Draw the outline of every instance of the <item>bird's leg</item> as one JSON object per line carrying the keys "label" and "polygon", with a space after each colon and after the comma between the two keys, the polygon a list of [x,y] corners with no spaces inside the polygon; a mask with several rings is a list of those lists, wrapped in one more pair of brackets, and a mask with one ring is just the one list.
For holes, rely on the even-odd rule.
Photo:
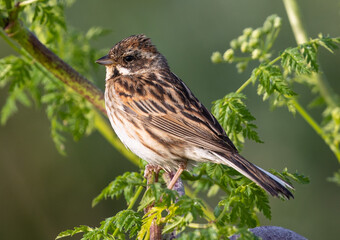
{"label": "bird's leg", "polygon": [[178,179],[182,173],[186,168],[186,165],[188,164],[184,163],[186,164],[182,163],[184,164],[180,164],[179,168],[174,176],[168,186],[168,189],[172,189],[176,183]]}
{"label": "bird's leg", "polygon": [[159,172],[162,168],[159,166],[148,164],[145,166],[144,175],[144,179],[145,177],[148,181],[149,180],[153,172],[155,173],[154,178],[154,182],[158,182]]}

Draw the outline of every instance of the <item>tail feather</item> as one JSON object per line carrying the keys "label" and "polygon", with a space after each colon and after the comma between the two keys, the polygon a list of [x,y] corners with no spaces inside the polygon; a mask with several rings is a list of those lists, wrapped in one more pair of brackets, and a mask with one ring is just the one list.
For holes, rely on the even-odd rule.
{"label": "tail feather", "polygon": [[273,196],[278,196],[280,195],[286,197],[288,200],[290,197],[294,198],[293,194],[287,188],[295,189],[291,185],[279,178],[257,166],[251,163],[247,160],[237,153],[231,155],[226,157],[217,153],[213,154],[218,157],[221,161],[217,162],[226,165],[233,168],[254,182]]}

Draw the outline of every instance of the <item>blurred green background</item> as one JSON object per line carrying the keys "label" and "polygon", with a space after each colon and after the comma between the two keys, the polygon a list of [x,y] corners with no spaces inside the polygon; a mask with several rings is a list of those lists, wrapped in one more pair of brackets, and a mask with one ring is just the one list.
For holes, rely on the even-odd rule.
{"label": "blurred green background", "polygon": [[[0,128],[0,239],[54,239],[59,232],[82,224],[96,226],[100,221],[125,207],[120,200],[108,200],[91,209],[91,201],[112,179],[126,171],[133,171],[137,168],[126,160],[97,133],[76,142],[70,138],[67,143],[67,157],[58,154],[50,137],[49,123],[42,109],[20,107],[19,112]],[[210,109],[212,101],[222,97],[230,91],[234,91],[249,77],[250,71],[239,76],[234,66],[225,64],[215,65],[209,60],[213,51],[222,51],[228,48],[230,40],[241,34],[244,28],[261,26],[267,16],[276,13],[283,19],[283,27],[274,48],[277,52],[287,47],[296,45],[282,1],[248,0],[233,1],[229,0],[171,0],[154,0],[104,1],[78,0],[72,7],[66,10],[67,21],[70,26],[84,31],[93,26],[99,26],[112,30],[111,34],[93,43],[97,48],[110,48],[118,41],[132,34],[145,33],[167,58],[172,69],[192,90],[199,99]],[[285,202],[271,198],[272,214],[272,221],[261,218],[261,225],[276,225],[290,229],[310,239],[339,239],[340,231],[340,187],[325,180],[339,168],[338,162],[321,139],[304,121],[299,115],[293,116],[285,109],[269,110],[269,105],[258,97],[254,88],[250,86],[244,92],[248,97],[246,103],[256,119],[260,136],[265,143],[261,145],[247,140],[243,153],[249,160],[266,169],[274,168],[281,171],[286,166],[292,173],[296,170],[310,177],[311,183],[307,185],[296,185],[295,199]],[[316,37],[319,32],[333,36],[340,36],[340,0],[306,0],[299,1],[305,25],[310,37]],[[340,87],[340,51],[333,55],[321,50],[320,61],[324,74],[335,91],[339,93]],[[306,105],[311,99],[309,90],[299,86],[300,101]],[[12,52],[8,45],[0,38],[0,57],[6,56]],[[103,90],[105,71],[102,67],[94,81]],[[7,94],[3,88],[0,92],[0,106],[2,106]],[[319,120],[321,110],[313,110],[312,114]],[[94,64],[95,59],[88,59]]]}

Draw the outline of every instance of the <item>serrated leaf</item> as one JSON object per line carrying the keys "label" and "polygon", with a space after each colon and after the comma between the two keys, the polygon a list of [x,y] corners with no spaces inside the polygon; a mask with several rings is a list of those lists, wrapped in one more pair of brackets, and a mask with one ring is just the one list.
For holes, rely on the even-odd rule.
{"label": "serrated leaf", "polygon": [[113,222],[117,228],[121,231],[126,232],[124,233],[129,232],[129,236],[130,238],[136,236],[142,225],[142,217],[137,213],[132,210],[123,210],[116,214],[116,215],[113,220],[115,220]]}
{"label": "serrated leaf", "polygon": [[256,119],[249,111],[243,101],[245,99],[245,95],[238,93],[230,93],[222,99],[216,100],[212,108],[212,112],[213,114],[225,130],[228,136],[235,145],[240,149],[245,138],[251,137],[249,139],[261,142],[259,137],[255,130],[256,126],[251,122]]}
{"label": "serrated leaf", "polygon": [[119,197],[124,193],[125,198],[128,203],[136,190],[136,187],[143,185],[144,178],[143,177],[140,173],[132,172],[127,172],[120,176],[119,176],[113,181],[105,188],[102,191],[92,202],[92,206],[94,206],[98,204],[101,200],[109,198],[117,198]]}
{"label": "serrated leaf", "polygon": [[220,179],[222,176],[222,172],[223,172],[222,168],[220,164],[208,164],[206,167],[206,171],[208,176],[214,179]]}
{"label": "serrated leaf", "polygon": [[66,230],[58,234],[59,235],[55,238],[58,239],[63,238],[68,236],[72,236],[78,233],[86,233],[93,230],[93,229],[87,226],[83,225],[82,225],[78,227],[74,227],[74,229],[70,230]]}
{"label": "serrated leaf", "polygon": [[171,222],[171,223],[165,225],[162,229],[162,234],[164,234],[172,232],[174,230],[183,223],[183,217],[176,217],[178,218],[174,218]]}

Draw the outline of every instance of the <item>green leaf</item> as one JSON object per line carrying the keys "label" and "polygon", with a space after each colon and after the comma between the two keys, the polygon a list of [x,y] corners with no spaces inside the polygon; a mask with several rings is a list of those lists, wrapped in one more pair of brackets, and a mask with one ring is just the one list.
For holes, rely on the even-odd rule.
{"label": "green leaf", "polygon": [[123,210],[116,214],[116,215],[113,220],[113,222],[117,228],[121,231],[125,233],[129,232],[129,237],[131,238],[137,235],[137,234],[140,230],[142,225],[142,217],[137,213],[132,210]]}
{"label": "green leaf", "polygon": [[82,225],[78,227],[73,227],[75,228],[71,230],[67,230],[60,233],[58,235],[56,238],[57,239],[63,238],[65,237],[72,236],[78,233],[86,233],[92,231],[93,229],[87,226],[83,225]]}
{"label": "green leaf", "polygon": [[145,214],[142,220],[142,226],[140,231],[138,232],[137,239],[141,240],[145,239],[149,239],[150,233],[150,228],[154,220],[156,224],[160,224],[160,223],[162,216],[163,211],[167,210],[166,209],[165,207],[153,207]]}
{"label": "green leaf", "polygon": [[[283,177],[287,179],[287,177],[288,177],[293,180],[301,184],[308,184],[310,182],[309,178],[303,175],[298,173],[298,172],[293,173],[289,173],[286,167],[280,175],[279,173],[279,177],[283,176]],[[278,174],[275,172],[274,172],[274,173]]]}
{"label": "green leaf", "polygon": [[170,233],[175,230],[181,228],[179,227],[183,227],[185,224],[185,218],[180,216],[174,216],[176,217],[172,217],[172,218],[162,229],[162,234],[165,234]]}
{"label": "green leaf", "polygon": [[[318,69],[317,65],[315,61],[315,52],[313,51],[308,47],[306,48],[302,48],[305,50],[303,51],[305,55],[303,55],[301,50],[299,49],[301,48],[289,48],[284,51],[281,55],[281,63],[284,69],[285,68],[290,74],[290,72],[294,72],[299,75],[304,74],[311,74],[311,72],[316,70],[317,69]],[[313,64],[309,65],[307,61],[308,61]],[[313,68],[309,67],[313,65]]]}
{"label": "green leaf", "polygon": [[93,206],[97,205],[100,201],[104,199],[111,198],[111,199],[120,197],[124,192],[125,201],[128,203],[133,196],[135,192],[139,186],[143,185],[143,180],[144,180],[143,176],[139,173],[133,172],[127,172],[120,176],[119,176],[113,181],[105,188],[102,191],[92,202],[92,206]]}
{"label": "green leaf", "polygon": [[212,112],[213,114],[225,130],[227,134],[233,143],[241,150],[244,138],[247,138],[253,140],[257,142],[262,142],[259,137],[256,131],[256,125],[252,123],[255,119],[255,118],[249,111],[243,101],[247,97],[240,93],[229,93],[222,99],[217,100],[213,103]]}
{"label": "green leaf", "polygon": [[222,176],[223,171],[222,168],[223,168],[221,164],[207,164],[206,169],[207,175],[213,179],[220,179]]}

